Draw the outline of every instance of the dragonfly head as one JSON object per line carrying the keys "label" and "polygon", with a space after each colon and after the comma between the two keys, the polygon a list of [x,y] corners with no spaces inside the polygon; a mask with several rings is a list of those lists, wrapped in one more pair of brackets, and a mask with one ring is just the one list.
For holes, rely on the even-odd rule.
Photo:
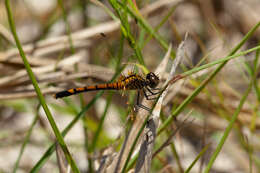
{"label": "dragonfly head", "polygon": [[147,85],[151,88],[154,88],[158,85],[159,81],[159,77],[154,74],[153,72],[149,72],[146,76],[146,81]]}

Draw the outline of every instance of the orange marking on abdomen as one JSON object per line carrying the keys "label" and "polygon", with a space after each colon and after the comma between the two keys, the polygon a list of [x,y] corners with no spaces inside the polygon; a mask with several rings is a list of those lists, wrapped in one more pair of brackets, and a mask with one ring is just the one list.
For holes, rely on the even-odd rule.
{"label": "orange marking on abdomen", "polygon": [[68,93],[74,93],[74,89],[70,89],[66,91],[70,92]]}
{"label": "orange marking on abdomen", "polygon": [[109,83],[108,85],[107,83],[107,88],[114,88],[114,84],[113,83]]}
{"label": "orange marking on abdomen", "polygon": [[82,91],[86,90],[82,87],[78,88],[76,88],[76,91]]}
{"label": "orange marking on abdomen", "polygon": [[117,85],[118,87],[117,83],[113,83],[113,87],[114,89],[118,89],[118,88]]}
{"label": "orange marking on abdomen", "polygon": [[103,89],[107,88],[107,84],[100,84],[96,86],[98,87],[96,88]]}
{"label": "orange marking on abdomen", "polygon": [[96,86],[89,86],[88,85],[87,90],[95,90],[96,88]]}

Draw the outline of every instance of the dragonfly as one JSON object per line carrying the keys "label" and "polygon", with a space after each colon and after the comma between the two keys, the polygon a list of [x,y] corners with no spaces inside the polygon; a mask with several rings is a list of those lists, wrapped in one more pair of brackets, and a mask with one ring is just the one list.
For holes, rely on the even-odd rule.
{"label": "dragonfly", "polygon": [[140,103],[140,94],[143,93],[144,97],[148,100],[152,100],[156,99],[155,95],[159,94],[158,90],[160,90],[160,88],[155,88],[158,86],[159,82],[159,77],[152,72],[148,73],[145,78],[142,76],[138,74],[133,72],[129,72],[127,76],[123,75],[121,75],[117,81],[112,83],[108,83],[93,85],[83,87],[73,88],[56,93],[54,96],[57,99],[73,95],[84,92],[94,91],[101,90],[137,90],[137,98],[136,105],[148,111],[150,111],[150,109]]}

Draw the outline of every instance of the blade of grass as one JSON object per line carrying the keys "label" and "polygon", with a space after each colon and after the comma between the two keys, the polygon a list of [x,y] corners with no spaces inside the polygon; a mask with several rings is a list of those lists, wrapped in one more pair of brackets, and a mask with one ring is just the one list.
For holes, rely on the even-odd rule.
{"label": "blade of grass", "polygon": [[260,160],[258,156],[256,155],[252,155],[252,159],[253,159],[255,164],[258,169],[259,171],[260,169]]}
{"label": "blade of grass", "polygon": [[181,74],[183,76],[188,76],[195,73],[208,68],[224,62],[230,60],[247,54],[252,52],[260,50],[260,46],[256,46],[256,47],[249,49],[245,51],[241,51],[241,52],[230,56],[224,57],[226,58],[221,58],[215,61],[213,61],[211,62],[200,66],[192,69]]}
{"label": "blade of grass", "polygon": [[89,148],[89,153],[90,153],[94,152],[96,145],[102,129],[106,115],[107,115],[107,112],[112,100],[113,94],[113,92],[110,92],[107,98],[107,102],[102,116],[101,115],[101,119],[100,119],[98,127],[94,135],[93,141],[90,147]]}
{"label": "blade of grass", "polygon": [[[65,10],[64,5],[62,0],[58,0],[58,3],[62,11],[62,16],[65,24],[66,30],[68,36],[69,46],[70,44],[70,49],[72,54],[75,54],[75,49],[74,47],[72,38],[71,33],[70,25],[67,18],[67,14]],[[80,100],[81,106],[83,109],[84,102],[83,98],[82,93],[78,94],[80,95]],[[74,67],[77,72],[78,70],[78,66],[76,63]]]}
{"label": "blade of grass", "polygon": [[201,151],[195,159],[187,169],[186,169],[184,173],[189,173],[190,171],[199,159],[207,150],[209,146],[209,144],[207,144]]}
{"label": "blade of grass", "polygon": [[73,41],[72,40],[70,27],[69,23],[67,19],[67,14],[65,10],[64,5],[62,0],[58,0],[58,3],[61,8],[62,12],[63,19],[65,23],[66,29],[66,31],[68,35],[69,42],[71,53],[73,54],[75,53],[75,49],[73,45]]}
{"label": "blade of grass", "polygon": [[[162,21],[154,28],[154,32],[156,32],[157,34],[158,30],[162,27],[161,26],[165,24],[169,18],[173,13],[175,10],[177,6],[177,4],[176,4],[172,6],[169,11],[166,15],[167,16],[163,17]],[[152,35],[149,35],[148,38],[147,37],[143,44],[141,44],[141,48],[142,48],[152,39]]]}
{"label": "blade of grass", "polygon": [[77,6],[79,6],[80,10],[81,14],[82,12],[83,20],[82,18],[83,22],[83,27],[88,27],[89,25],[89,20],[88,18],[89,14],[88,7],[90,3],[89,2],[89,1],[82,0],[78,0]]}
{"label": "blade of grass", "polygon": [[[209,76],[209,77],[204,80],[200,85],[200,86],[195,89],[193,93],[186,98],[176,109],[167,119],[159,128],[158,131],[158,136],[174,119],[186,106],[186,105],[192,101],[194,97],[198,95],[204,88],[218,73],[226,64],[229,61],[227,60],[226,60],[217,67]],[[260,25],[260,22],[258,22],[246,35],[236,47],[232,49],[228,56],[230,56],[234,55],[249,38],[256,30]]]}
{"label": "blade of grass", "polygon": [[178,166],[179,171],[182,173],[184,172],[183,167],[181,163],[182,163],[179,155],[176,149],[175,144],[173,141],[170,145],[171,151],[173,155],[176,160],[176,163]]}
{"label": "blade of grass", "polygon": [[249,85],[240,102],[236,110],[232,116],[232,117],[223,135],[215,151],[211,157],[209,162],[204,172],[205,173],[209,173],[211,168],[212,168],[213,164],[221,150],[228,136],[231,131],[234,124],[245,102],[253,86],[253,79],[252,79]]}
{"label": "blade of grass", "polygon": [[[257,67],[259,60],[260,52],[259,48],[256,52],[254,63],[253,70],[255,73],[254,80],[254,89],[255,89],[258,100],[259,103],[260,101],[260,91],[259,87],[257,83],[257,77],[256,79],[257,75],[256,71],[257,72],[259,67]],[[257,44],[260,45],[260,42]]]}
{"label": "blade of grass", "polygon": [[[251,132],[254,132],[256,127],[257,113],[259,109],[260,99],[260,92],[259,87],[257,83],[257,76],[258,66],[260,50],[257,50],[255,55],[255,59],[254,59],[252,72],[253,84],[254,89],[256,94],[257,100],[257,102],[255,104],[252,119],[250,124],[250,128]],[[260,42],[257,44],[260,45]]]}
{"label": "blade of grass", "polygon": [[[185,128],[188,124],[185,122],[188,120],[189,116],[187,115],[187,119],[186,117],[176,128],[171,127],[171,129],[166,131],[167,133],[167,138],[165,142],[153,153],[153,159],[157,155],[165,148],[169,145],[171,149],[172,154],[176,160],[178,167],[180,173],[183,173],[184,171],[181,161],[180,157],[176,149],[175,143],[173,142],[173,138],[176,134],[178,132],[182,129],[180,128]],[[162,112],[160,117],[162,121],[164,118]],[[190,124],[194,121],[192,120],[188,123]],[[189,115],[192,111],[190,111]]]}
{"label": "blade of grass", "polygon": [[[62,136],[65,137],[67,134],[78,121],[81,118],[85,115],[85,113],[96,101],[104,92],[105,91],[101,91],[96,94],[95,98],[93,98],[87,106],[82,109],[82,110],[69,124],[62,132]],[[30,173],[39,172],[40,169],[48,159],[54,151],[55,149],[55,143],[53,143],[47,150],[44,154],[40,159],[30,171]]]}
{"label": "blade of grass", "polygon": [[[147,32],[155,38],[166,51],[168,50],[168,45],[161,36],[154,31],[154,30],[143,17],[135,13],[134,10],[133,10],[127,6],[126,5],[126,9],[132,17],[134,17]],[[172,49],[171,55],[173,58],[177,55],[176,54]],[[132,1],[129,1],[130,5],[133,6],[135,5],[130,2]],[[123,6],[123,4],[119,2],[117,3],[121,6]]]}
{"label": "blade of grass", "polygon": [[18,169],[19,165],[22,155],[24,152],[24,150],[30,139],[30,137],[32,133],[32,131],[38,119],[39,113],[40,105],[39,103],[36,109],[36,112],[33,120],[30,126],[30,128],[29,128],[23,143],[19,153],[19,155],[15,163],[14,170],[13,168],[13,173],[16,173],[17,169]]}
{"label": "blade of grass", "polygon": [[5,4],[7,12],[9,25],[14,38],[21,57],[23,61],[25,67],[29,77],[32,82],[32,83],[37,94],[39,100],[43,108],[55,135],[57,139],[57,140],[62,148],[66,158],[71,167],[74,172],[79,172],[79,171],[75,162],[71,156],[71,155],[61,134],[53,118],[49,109],[43,96],[39,87],[36,79],[33,73],[29,63],[22,48],[21,44],[18,38],[16,31],[10,6],[10,2],[9,0],[5,0]]}
{"label": "blade of grass", "polygon": [[147,116],[146,119],[145,119],[143,124],[138,132],[138,134],[137,134],[133,144],[132,145],[129,153],[126,160],[122,170],[122,173],[126,172],[127,165],[129,164],[130,160],[131,157],[137,143],[139,138],[143,131],[145,127],[148,120],[149,120],[150,116]]}
{"label": "blade of grass", "polygon": [[116,21],[119,20],[110,9],[106,7],[103,3],[97,0],[90,0],[90,3],[91,1],[94,5],[95,4],[103,9],[112,19]]}
{"label": "blade of grass", "polygon": [[[171,142],[170,147],[172,153],[171,153],[174,158],[176,161],[176,163],[178,167],[180,173],[183,173],[184,172],[182,164],[181,159],[176,149],[175,143],[173,142]],[[178,127],[179,129],[181,128],[185,125],[184,124],[182,121],[182,126],[178,126],[177,128],[177,130],[175,129],[172,127],[166,131],[167,133],[167,138],[170,139],[169,137],[170,137],[172,131],[176,131],[177,132],[178,129],[179,132]],[[163,112],[161,112],[161,116],[160,117],[161,121],[164,121],[166,117]]]}
{"label": "blade of grass", "polygon": [[114,0],[109,0],[110,5],[111,5],[117,14],[121,22],[121,30],[125,37],[127,39],[130,46],[134,51],[138,61],[139,61],[140,64],[145,65],[144,61],[139,44],[137,44],[133,35],[131,32],[130,25],[128,19],[128,17],[126,1],[124,1],[122,5],[118,1]]}

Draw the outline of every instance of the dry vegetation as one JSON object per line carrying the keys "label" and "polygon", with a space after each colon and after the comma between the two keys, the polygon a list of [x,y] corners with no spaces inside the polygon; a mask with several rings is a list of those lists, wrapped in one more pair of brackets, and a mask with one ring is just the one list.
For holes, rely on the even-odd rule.
{"label": "dry vegetation", "polygon": [[[114,0],[101,1],[89,0],[43,0],[11,0],[10,3],[17,34],[44,99],[40,99],[25,68],[21,53],[16,47],[16,43],[10,28],[5,1],[0,2],[0,172],[67,172],[67,170],[85,172],[162,172],[175,173],[179,172],[244,173],[260,173],[260,76],[259,49],[249,50],[260,45],[260,31],[258,27],[250,36],[246,35],[260,20],[260,0],[213,0],[209,1],[197,0],[162,0],[150,1],[120,0],[121,4]],[[107,82],[134,68],[140,72],[154,71],[160,78],[160,87],[164,88],[169,81],[170,84],[158,100],[145,100],[141,101],[153,110],[152,115],[142,109],[135,109],[136,92],[91,92],[56,100],[52,95],[59,91],[74,87]],[[66,137],[64,139],[70,153],[66,152],[66,145],[60,145],[59,133],[53,129],[55,125],[50,125],[51,120],[47,118],[43,103],[47,104],[55,123],[61,132],[65,129]],[[215,62],[230,55],[247,50],[251,51],[236,57],[223,64],[223,68],[218,68],[222,62],[208,67],[208,63]],[[67,163],[71,155],[74,161]],[[246,39],[244,43],[239,47],[242,39]],[[240,48],[237,52],[233,51],[235,47]],[[49,155],[45,153],[49,149]]]}

